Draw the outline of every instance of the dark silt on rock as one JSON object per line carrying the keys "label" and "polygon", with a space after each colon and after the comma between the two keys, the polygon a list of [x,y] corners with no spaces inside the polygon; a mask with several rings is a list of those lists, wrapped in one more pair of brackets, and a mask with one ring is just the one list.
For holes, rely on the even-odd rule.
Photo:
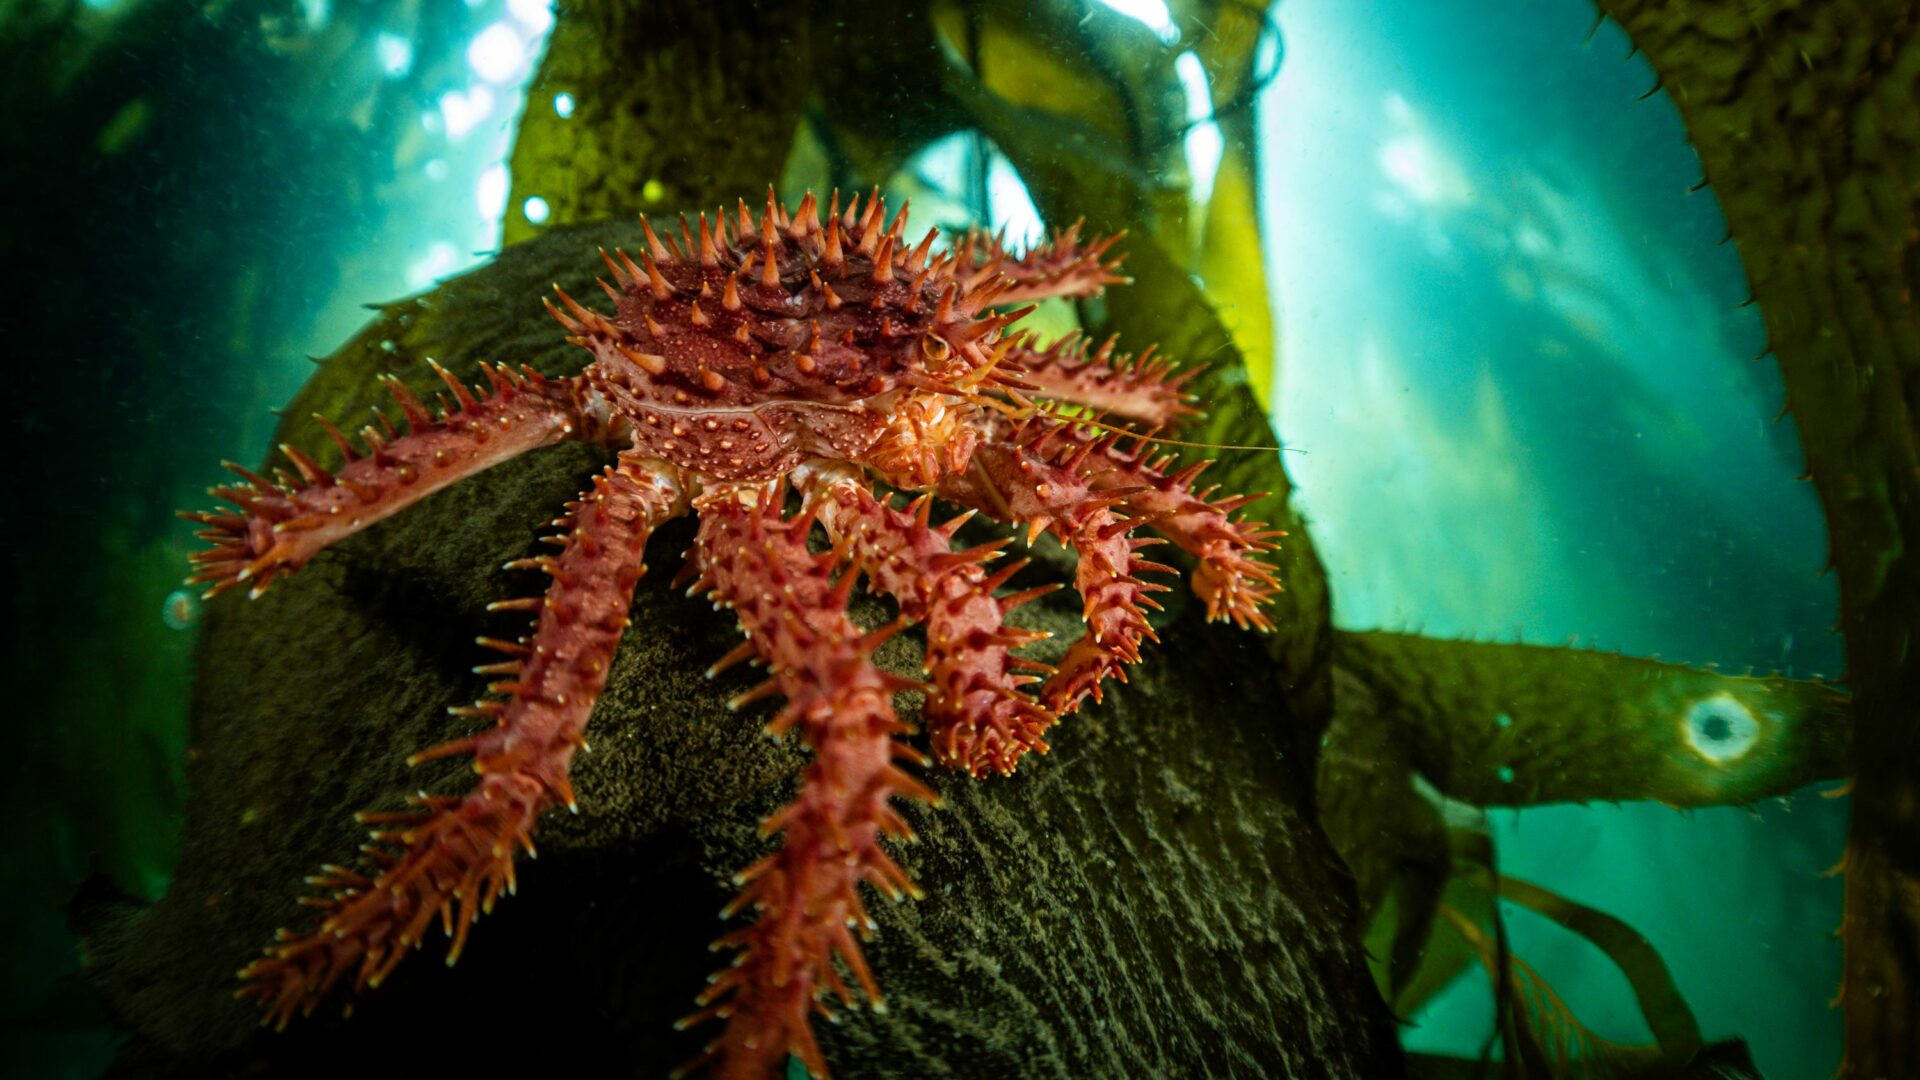
{"label": "dark silt on rock", "polygon": [[[81,913],[93,980],[129,1034],[119,1075],[301,1075],[603,1066],[622,1074],[663,1075],[719,1029],[673,1030],[722,956],[709,953],[734,872],[769,848],[755,826],[790,794],[803,751],[763,735],[768,709],[729,713],[722,704],[754,678],[742,668],[708,681],[704,668],[739,640],[732,618],[670,586],[693,529],[683,520],[655,534],[627,633],[574,770],[580,813],[549,812],[537,833],[539,858],[519,860],[519,890],[476,926],[465,957],[449,970],[437,934],[374,993],[337,996],[282,1034],[259,1028],[256,1008],[232,997],[236,972],[283,926],[305,926],[299,882],[325,862],[347,862],[365,838],[351,811],[397,808],[408,791],[462,792],[472,779],[453,761],[409,771],[405,755],[466,731],[444,708],[481,692],[475,635],[518,636],[524,615],[485,613],[487,602],[537,587],[501,563],[533,552],[546,523],[603,462],[598,451],[568,446],[528,456],[449,489],[330,551],[253,603],[234,595],[209,605],[199,657],[184,853],[170,894],[151,908],[97,901]],[[896,905],[870,898],[880,929],[866,949],[890,1007],[840,1010],[840,1022],[815,1025],[840,1076],[1395,1076],[1402,1070],[1393,1030],[1356,944],[1351,883],[1310,815],[1313,717],[1296,714],[1261,638],[1202,621],[1198,605],[1171,603],[1162,641],[1124,685],[1057,728],[1053,751],[1004,780],[931,773],[945,806],[906,809],[923,840],[898,852],[928,898]],[[625,223],[563,228],[510,249],[487,267],[393,306],[324,365],[288,409],[283,437],[310,450],[327,446],[309,413],[351,418],[381,399],[374,376],[390,369],[422,392],[433,389],[428,356],[472,381],[482,359],[568,373],[584,362],[539,308],[549,282],[589,296],[596,245],[635,244],[639,228]],[[1062,643],[1079,631],[1078,604],[1069,589],[1022,611]],[[883,665],[917,673],[917,640],[904,634],[881,651]],[[1060,561],[1044,559],[1028,573],[1067,580]],[[867,600],[855,616],[876,624],[886,611]]]}

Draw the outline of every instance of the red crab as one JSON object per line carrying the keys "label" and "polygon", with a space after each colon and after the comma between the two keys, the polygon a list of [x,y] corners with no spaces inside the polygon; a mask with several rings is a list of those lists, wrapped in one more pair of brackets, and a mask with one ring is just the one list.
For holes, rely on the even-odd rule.
{"label": "red crab", "polygon": [[[646,225],[647,251],[607,256],[612,314],[596,313],[563,294],[549,310],[594,362],[569,380],[482,366],[490,386],[477,394],[436,364],[451,397],[437,415],[389,376],[410,431],[365,429],[360,448],[327,426],[347,464],[331,474],[292,446],[277,483],[231,465],[247,482],[214,490],[238,510],[192,514],[214,547],[196,554],[193,582],[260,591],[331,544],[470,474],[534,448],[580,439],[617,449],[617,458],[560,520],[555,553],[510,564],[547,573],[545,594],[491,605],[534,615],[533,633],[517,641],[479,639],[505,659],[479,667],[493,695],[451,713],[492,723],[411,760],[470,754],[479,782],[464,796],[417,796],[410,812],[361,814],[388,848],[361,871],[330,865],[314,878],[322,917],[304,933],[285,932],[241,977],[281,1026],[343,980],[376,986],[438,920],[460,954],[472,921],[515,883],[513,860],[543,809],[574,803],[567,773],[624,630],[650,530],[687,511],[701,519],[687,572],[738,618],[747,640],[712,668],[757,658],[771,677],[730,704],[783,695],[773,732],[799,731],[815,755],[792,803],[765,823],[784,843],[736,877],[745,887],[729,909],[758,915],[720,940],[742,952],[700,997],[695,1020],[726,1022],[701,1061],[728,1075],[765,1075],[793,1053],[817,1076],[827,1071],[808,1022],[827,994],[855,1001],[835,957],[877,1008],[882,1000],[853,933],[869,931],[859,884],[892,896],[916,891],[880,840],[911,833],[892,800],[936,798],[902,763],[924,764],[891,705],[895,692],[920,689],[933,760],[974,775],[1011,772],[1025,753],[1046,751],[1046,730],[1138,657],[1161,566],[1140,550],[1169,539],[1198,560],[1191,583],[1212,616],[1266,629],[1260,606],[1279,586],[1257,555],[1277,535],[1229,516],[1241,502],[1190,490],[1201,465],[1170,473],[1116,429],[1047,412],[1027,396],[1092,407],[1109,417],[1158,429],[1192,412],[1170,365],[1073,340],[1044,350],[1007,331],[1028,299],[1092,295],[1121,279],[1103,258],[1113,239],[1082,247],[1073,228],[1019,258],[978,235],[940,252],[935,231],[909,247],[903,209],[889,225],[879,193],[820,214],[811,194],[790,214],[771,197],[757,223],[744,205],[664,242]],[[960,522],[930,523],[934,496],[1059,539],[1074,550],[1087,630],[1053,667],[1013,651],[1043,636],[1007,624],[1006,613],[1047,589],[999,595],[1018,565],[988,572],[1007,540],[955,552],[949,544]],[[883,673],[869,659],[878,642],[913,622],[925,625],[925,683]],[[899,604],[895,623],[865,634],[846,615],[847,597],[860,574]],[[920,492],[903,510],[882,491]],[[817,525],[831,542],[819,553],[809,541]],[[788,514],[789,485],[805,508]]]}

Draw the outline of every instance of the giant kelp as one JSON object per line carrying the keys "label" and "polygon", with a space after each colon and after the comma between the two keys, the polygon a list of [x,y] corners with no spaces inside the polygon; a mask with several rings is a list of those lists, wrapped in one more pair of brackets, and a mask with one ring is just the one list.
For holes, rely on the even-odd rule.
{"label": "giant kelp", "polygon": [[[1745,1052],[1731,1045],[1709,1046],[1652,944],[1620,920],[1501,871],[1481,810],[1555,803],[1647,799],[1678,807],[1750,804],[1844,774],[1849,765],[1847,698],[1829,685],[1802,680],[1725,675],[1656,661],[1566,648],[1440,640],[1390,633],[1334,634],[1335,712],[1318,764],[1320,819],[1356,876],[1379,983],[1397,1014],[1408,1018],[1471,964],[1485,966],[1495,985],[1497,1033],[1507,1061],[1523,1062],[1530,1074],[1574,1067],[1595,1076],[1666,1075],[1685,1068],[1731,1067]],[[1554,920],[1601,951],[1624,975],[1656,1040],[1648,1046],[1620,1046],[1591,1035],[1527,961],[1510,949],[1498,900],[1512,901]],[[1461,1061],[1422,1055],[1414,1064],[1420,1076],[1472,1075]]]}
{"label": "giant kelp", "polygon": [[1840,999],[1847,1012],[1847,1075],[1912,1076],[1920,1067],[1920,799],[1920,660],[1912,646],[1920,627],[1920,563],[1909,551],[1920,531],[1919,322],[1913,290],[1920,279],[1920,73],[1920,7],[1907,0],[1863,0],[1821,4],[1716,2],[1681,6],[1632,0],[1601,0],[1647,56],[1679,109],[1723,207],[1787,385],[1787,396],[1829,524],[1832,565],[1838,576],[1856,728],[1851,830],[1846,855],[1845,970]]}

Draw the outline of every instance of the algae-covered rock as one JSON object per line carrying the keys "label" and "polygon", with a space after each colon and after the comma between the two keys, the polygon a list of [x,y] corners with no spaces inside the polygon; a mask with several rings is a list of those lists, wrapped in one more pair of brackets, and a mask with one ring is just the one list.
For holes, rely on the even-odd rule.
{"label": "algae-covered rock", "polygon": [[[570,446],[523,458],[443,492],[327,553],[253,603],[234,595],[210,604],[200,649],[185,850],[171,894],[150,909],[97,912],[88,942],[94,978],[131,1034],[122,1073],[292,1074],[600,1065],[655,1076],[694,1055],[715,1030],[673,1031],[718,958],[704,946],[721,932],[730,876],[768,848],[755,824],[790,794],[802,751],[762,734],[767,710],[729,713],[722,704],[752,679],[742,670],[708,681],[703,669],[738,640],[732,619],[670,586],[693,530],[679,521],[656,534],[628,630],[574,771],[580,811],[542,819],[538,860],[521,860],[518,892],[478,925],[463,961],[449,971],[434,940],[343,1020],[330,1008],[278,1035],[258,1028],[255,1008],[232,998],[236,971],[283,925],[306,925],[299,880],[326,862],[346,862],[364,839],[352,810],[396,807],[411,790],[461,791],[470,779],[451,764],[408,772],[404,756],[466,730],[443,709],[481,691],[475,635],[517,636],[522,615],[486,613],[486,602],[529,590],[502,562],[532,553],[544,524],[602,462],[596,451]],[[873,905],[881,929],[866,951],[891,1006],[817,1025],[840,1075],[1396,1075],[1401,1067],[1390,1020],[1367,975],[1353,923],[1351,885],[1310,816],[1311,756],[1297,750],[1294,707],[1258,637],[1203,622],[1191,605],[1172,605],[1160,644],[1127,684],[1059,727],[1050,756],[1029,759],[1014,778],[982,781],[935,772],[942,809],[907,808],[923,840],[898,854],[929,896],[919,903]],[[388,369],[427,391],[429,356],[468,376],[480,360],[526,362],[552,374],[578,369],[586,354],[566,347],[539,307],[548,282],[589,294],[595,245],[635,244],[637,224],[564,228],[509,249],[490,266],[384,310],[370,327],[323,366],[287,411],[286,439],[309,449],[326,445],[309,413],[350,416],[379,401],[375,376]],[[1078,603],[1069,590],[1023,610],[1062,640],[1077,632]],[[890,642],[879,659],[899,671],[918,669],[911,635]],[[855,616],[881,621],[882,605],[869,601]],[[1046,560],[1028,574],[1066,575]]]}

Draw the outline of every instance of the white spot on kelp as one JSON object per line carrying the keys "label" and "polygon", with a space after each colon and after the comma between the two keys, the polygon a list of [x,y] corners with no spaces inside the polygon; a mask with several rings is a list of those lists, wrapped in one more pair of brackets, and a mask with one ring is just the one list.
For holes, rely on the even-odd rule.
{"label": "white spot on kelp", "polygon": [[1729,764],[1740,759],[1750,752],[1759,740],[1762,726],[1747,706],[1729,694],[1724,693],[1696,701],[1687,711],[1684,722],[1684,735],[1689,747],[1713,764]]}

